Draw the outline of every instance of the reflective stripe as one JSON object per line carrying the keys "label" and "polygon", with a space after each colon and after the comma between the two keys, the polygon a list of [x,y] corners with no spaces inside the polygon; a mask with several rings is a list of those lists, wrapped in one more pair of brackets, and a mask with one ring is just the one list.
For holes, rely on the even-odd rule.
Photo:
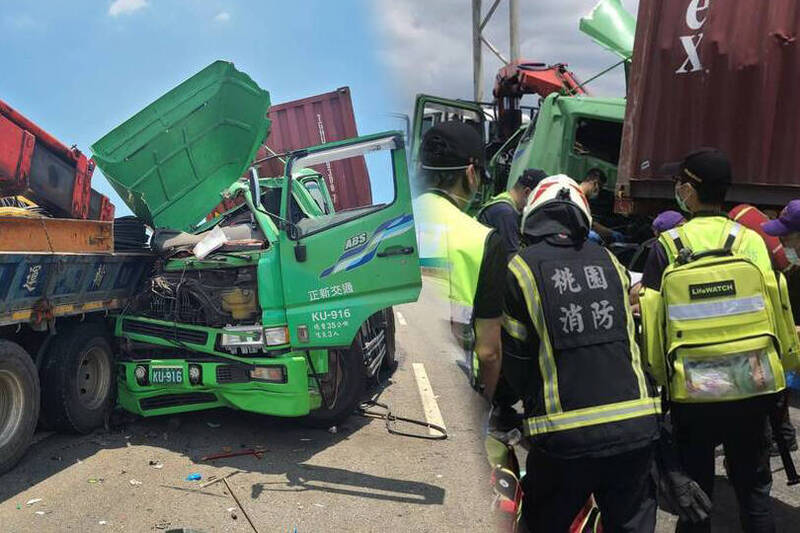
{"label": "reflective stripe", "polygon": [[535,279],[528,265],[519,255],[515,255],[509,264],[509,270],[514,274],[523,293],[529,315],[537,329],[540,337],[539,362],[540,371],[543,379],[543,394],[546,413],[556,413],[561,412],[560,400],[558,390],[556,365],[543,317],[540,315]]}
{"label": "reflective stripe", "polygon": [[510,336],[521,341],[526,341],[528,336],[527,329],[525,325],[504,313],[503,318],[503,327]]}
{"label": "reflective stripe", "polygon": [[472,319],[473,307],[453,300],[450,301],[451,315],[451,320],[461,324],[470,324]]}
{"label": "reflective stripe", "polygon": [[613,254],[607,249],[605,249],[622,282],[624,292],[623,296],[623,300],[625,307],[627,324],[626,328],[631,356],[632,369],[637,378],[637,382],[640,394],[640,399],[645,399],[649,397],[649,391],[647,385],[641,358],[641,351],[635,335],[635,324],[628,294],[629,288],[628,276],[626,271]]}
{"label": "reflective stripe", "polygon": [[594,407],[536,417],[532,417],[525,420],[525,434],[529,436],[607,423],[611,423],[639,417],[659,414],[661,410],[660,398],[646,398],[616,403],[600,407]]}
{"label": "reflective stripe", "polygon": [[714,302],[708,302],[684,304],[674,304],[668,306],[668,312],[670,320],[693,320],[740,314],[764,310],[765,306],[763,295],[756,295],[750,297]]}

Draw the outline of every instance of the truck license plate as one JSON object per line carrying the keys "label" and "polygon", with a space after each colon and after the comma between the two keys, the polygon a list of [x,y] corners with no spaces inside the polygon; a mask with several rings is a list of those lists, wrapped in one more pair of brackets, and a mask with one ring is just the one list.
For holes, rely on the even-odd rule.
{"label": "truck license plate", "polygon": [[151,370],[150,382],[153,384],[179,384],[183,383],[183,369],[180,367],[153,367]]}

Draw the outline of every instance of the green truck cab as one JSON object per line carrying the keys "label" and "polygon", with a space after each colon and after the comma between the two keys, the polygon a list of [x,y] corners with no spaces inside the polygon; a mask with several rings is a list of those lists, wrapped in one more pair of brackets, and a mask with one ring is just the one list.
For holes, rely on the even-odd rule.
{"label": "green truck cab", "polygon": [[[286,154],[285,173],[279,178],[261,178],[250,164],[268,129],[269,94],[231,64],[218,61],[169,92],[93,145],[97,165],[136,214],[155,228],[169,227],[186,246],[159,250],[163,258],[135,300],[116,318],[115,335],[118,339],[118,403],[129,412],[149,416],[226,406],[268,415],[292,417],[307,416],[313,423],[333,424],[350,415],[360,398],[367,378],[394,361],[394,316],[390,306],[416,300],[422,288],[403,137],[399,132],[387,132],[313,147]],[[334,212],[324,180],[312,167],[348,158],[363,158],[369,170],[374,202]],[[221,190],[244,203],[201,226],[195,225],[219,200]]]}

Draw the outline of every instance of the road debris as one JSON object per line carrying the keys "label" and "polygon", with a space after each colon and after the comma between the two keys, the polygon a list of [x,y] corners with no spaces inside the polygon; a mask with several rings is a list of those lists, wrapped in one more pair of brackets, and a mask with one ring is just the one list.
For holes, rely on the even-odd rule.
{"label": "road debris", "polygon": [[263,455],[266,450],[262,448],[257,448],[244,450],[235,452],[231,452],[229,447],[228,447],[227,453],[214,454],[212,455],[202,457],[199,461],[210,461],[224,458],[228,458],[247,455],[254,455],[257,459],[261,459]]}
{"label": "road debris", "polygon": [[338,431],[338,430],[337,426],[331,426],[328,430],[328,432],[332,434],[336,434]]}
{"label": "road debris", "polygon": [[88,483],[93,484],[98,484],[103,482],[104,480],[104,478],[89,478],[87,481]]}
{"label": "road debris", "polygon": [[223,478],[222,480],[226,487],[229,493],[248,522],[255,533],[259,533],[253,522],[241,504],[233,491],[228,483],[227,479]]}
{"label": "road debris", "polygon": [[149,463],[149,465],[156,469],[161,469],[165,466],[159,461],[150,460]]}
{"label": "road debris", "polygon": [[132,479],[129,481],[130,485],[136,486],[144,484],[142,483],[144,482],[134,479]]}
{"label": "road debris", "polygon": [[42,498],[35,498],[27,501],[26,504],[27,505],[29,506],[37,503],[42,501]]}
{"label": "road debris", "polygon": [[154,526],[156,529],[161,530],[165,530],[171,527],[171,522],[162,519],[157,522]]}
{"label": "road debris", "polygon": [[208,427],[212,428],[213,429],[219,428],[223,425],[222,424],[211,422],[207,422]]}
{"label": "road debris", "polygon": [[36,511],[35,514],[39,516],[42,516],[46,514],[44,511]]}
{"label": "road debris", "polygon": [[105,520],[101,520],[97,522],[99,523],[97,524],[102,525],[106,525],[109,523]]}
{"label": "road debris", "polygon": [[210,476],[207,482],[203,484],[200,488],[205,488],[209,486],[219,482],[226,478],[228,478],[237,473],[239,471],[232,471],[234,472],[230,472],[221,478],[217,478],[216,476]]}
{"label": "road debris", "polygon": [[186,477],[186,481],[198,481],[202,479],[202,475],[199,473],[191,473]]}

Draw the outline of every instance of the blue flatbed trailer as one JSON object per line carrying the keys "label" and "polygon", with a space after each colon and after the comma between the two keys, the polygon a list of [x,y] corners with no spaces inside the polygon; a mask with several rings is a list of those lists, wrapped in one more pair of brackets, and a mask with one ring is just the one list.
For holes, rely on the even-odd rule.
{"label": "blue flatbed trailer", "polygon": [[101,425],[114,403],[115,344],[111,316],[122,311],[129,300],[139,290],[153,263],[153,256],[147,252],[114,253],[112,223],[80,220],[0,217],[0,473],[12,468],[23,456],[38,424],[57,430],[85,433]]}

